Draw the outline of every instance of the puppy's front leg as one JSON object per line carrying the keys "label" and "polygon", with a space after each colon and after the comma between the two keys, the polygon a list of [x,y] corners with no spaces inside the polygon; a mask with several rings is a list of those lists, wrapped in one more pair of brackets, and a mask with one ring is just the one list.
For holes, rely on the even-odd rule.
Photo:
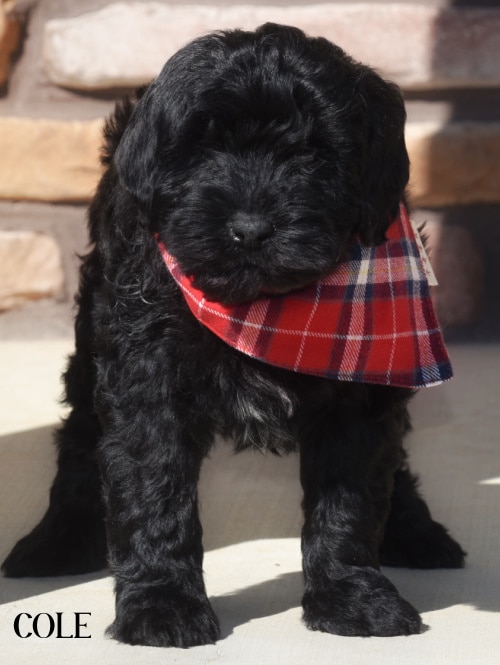
{"label": "puppy's front leg", "polygon": [[[325,407],[301,439],[301,476],[304,493],[305,522],[302,535],[303,562],[305,585],[303,600],[304,620],[309,628],[342,635],[378,636],[403,635],[421,632],[422,623],[417,611],[401,597],[393,585],[378,569],[377,550],[384,515],[380,511],[380,488],[385,482],[389,499],[393,470],[389,462],[384,470],[383,460],[397,460],[397,451],[401,441],[391,413],[381,414],[377,417],[363,411],[364,406],[352,402]],[[373,500],[371,489],[376,485],[379,489],[378,501]],[[386,473],[386,478],[374,477]],[[392,445],[395,454],[389,453]]]}
{"label": "puppy's front leg", "polygon": [[104,483],[110,565],[115,577],[116,619],[107,631],[118,640],[131,644],[185,647],[215,642],[219,634],[218,622],[207,598],[202,575],[202,534],[197,505],[197,483],[200,465],[209,443],[195,439],[193,419],[183,418],[172,387],[168,380],[168,362],[161,350],[150,345],[144,353],[121,351],[121,360],[100,361],[97,400],[104,433],[100,447],[100,462]]}

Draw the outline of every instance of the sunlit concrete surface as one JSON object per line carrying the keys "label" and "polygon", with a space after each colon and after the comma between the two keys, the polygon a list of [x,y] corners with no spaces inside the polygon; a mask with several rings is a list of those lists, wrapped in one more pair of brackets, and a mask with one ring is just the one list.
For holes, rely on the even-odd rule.
{"label": "sunlit concrete surface", "polygon": [[[412,406],[414,429],[409,441],[413,466],[422,476],[422,488],[438,520],[444,521],[468,553],[466,569],[454,571],[385,570],[404,596],[420,610],[427,628],[422,635],[396,638],[348,638],[309,632],[301,622],[300,495],[296,457],[281,459],[256,454],[233,455],[229,446],[219,443],[203,470],[201,498],[206,550],[205,567],[208,592],[221,621],[222,638],[216,645],[184,650],[123,646],[103,636],[115,608],[111,580],[106,574],[54,579],[0,579],[0,664],[5,665],[52,665],[59,662],[69,665],[151,665],[175,663],[181,665],[394,665],[497,665],[500,661],[500,417],[498,381],[500,346],[451,345],[450,350],[457,378],[445,385],[420,391]],[[71,340],[0,342],[0,555],[3,559],[15,541],[35,524],[46,508],[48,490],[54,471],[55,452],[51,440],[52,428],[62,414],[60,375]],[[17,638],[12,623],[21,611],[31,614],[63,612],[64,628],[69,635],[75,611],[85,613],[87,639]]]}

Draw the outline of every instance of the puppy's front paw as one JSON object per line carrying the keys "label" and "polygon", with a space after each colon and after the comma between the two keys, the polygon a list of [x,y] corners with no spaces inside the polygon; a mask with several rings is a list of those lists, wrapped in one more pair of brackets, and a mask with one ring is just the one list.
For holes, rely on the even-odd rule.
{"label": "puppy's front paw", "polygon": [[121,598],[117,603],[117,615],[115,621],[107,630],[107,634],[119,641],[130,644],[164,647],[178,647],[185,648],[199,645],[212,644],[218,639],[220,631],[217,618],[206,596],[190,597],[155,588],[141,591],[128,598]]}
{"label": "puppy's front paw", "polygon": [[422,631],[422,622],[418,612],[405,600],[401,597],[391,582],[375,569],[368,569],[354,573],[335,581],[328,589],[306,590],[303,598],[304,620],[309,629],[347,636],[390,636],[415,634]]}

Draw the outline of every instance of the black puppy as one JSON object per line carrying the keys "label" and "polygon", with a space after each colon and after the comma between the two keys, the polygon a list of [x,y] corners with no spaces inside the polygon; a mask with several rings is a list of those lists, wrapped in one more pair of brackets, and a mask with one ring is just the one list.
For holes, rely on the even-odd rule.
{"label": "black puppy", "polygon": [[408,179],[408,159],[404,142],[405,110],[398,89],[324,39],[310,39],[296,29],[267,24],[254,32],[232,31],[199,38],[174,55],[150,87],[117,107],[106,128],[105,171],[89,213],[91,252],[83,259],[76,325],[76,353],[71,357],[65,379],[71,413],[58,434],[59,460],[48,511],[35,530],[16,545],[3,566],[9,576],[73,574],[99,569],[108,561],[116,581],[116,618],[109,632],[119,640],[133,644],[188,646],[214,642],[219,636],[218,623],[206,595],[202,572],[202,532],[197,511],[197,479],[216,432],[233,439],[238,450],[253,447],[279,452],[300,451],[305,520],[302,537],[305,590],[303,598],[304,619],[309,628],[345,635],[402,635],[421,631],[419,615],[379,570],[379,563],[427,568],[463,566],[464,553],[442,526],[433,521],[406,464],[402,441],[410,426],[407,408],[412,389],[322,378],[272,366],[236,351],[197,321],[163,260],[157,243],[163,244],[207,300],[230,305],[300,289],[332,272],[354,237],[366,245],[384,244],[387,227],[397,214]]}

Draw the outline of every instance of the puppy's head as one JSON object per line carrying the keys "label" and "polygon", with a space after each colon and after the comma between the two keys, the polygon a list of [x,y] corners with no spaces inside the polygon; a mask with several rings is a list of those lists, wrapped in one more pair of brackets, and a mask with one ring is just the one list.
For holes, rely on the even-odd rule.
{"label": "puppy's head", "polygon": [[353,61],[342,50],[323,39],[308,38],[298,29],[268,24],[253,32],[234,31],[214,34],[196,40],[174,55],[137,105],[113,157],[121,182],[151,220],[151,231],[158,232],[171,253],[209,299],[230,302],[250,301],[261,293],[279,293],[298,288],[330,272],[355,234],[366,244],[382,243],[387,226],[397,213],[408,178],[408,159],[404,142],[405,110],[399,91],[367,67]]}

